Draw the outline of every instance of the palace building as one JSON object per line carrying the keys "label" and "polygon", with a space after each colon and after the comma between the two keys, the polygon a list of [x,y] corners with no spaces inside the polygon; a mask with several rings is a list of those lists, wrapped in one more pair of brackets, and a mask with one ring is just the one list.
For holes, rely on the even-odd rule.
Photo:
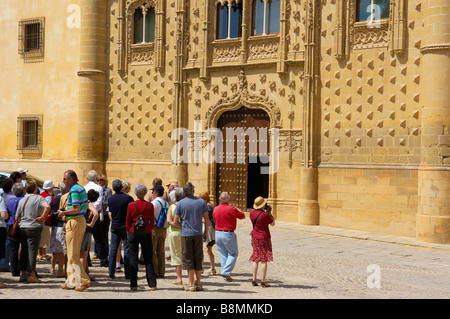
{"label": "palace building", "polygon": [[448,0],[48,0],[19,1],[3,0],[0,4],[0,98],[2,133],[0,144],[0,169],[10,171],[23,166],[33,175],[59,183],[66,169],[75,169],[83,186],[88,171],[92,169],[107,175],[110,182],[116,178],[149,186],[155,177],[193,183],[197,194],[208,190],[214,204],[222,191],[228,191],[233,204],[243,210],[250,210],[257,195],[267,197],[277,219],[309,225],[321,225],[412,237],[425,242],[450,243],[450,5]]}

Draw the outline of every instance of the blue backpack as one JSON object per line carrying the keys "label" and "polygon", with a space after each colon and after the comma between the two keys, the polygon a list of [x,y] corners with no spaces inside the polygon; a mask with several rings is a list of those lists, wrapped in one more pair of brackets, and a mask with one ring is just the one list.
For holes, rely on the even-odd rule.
{"label": "blue backpack", "polygon": [[[168,208],[170,208],[167,206],[163,206],[162,203],[158,200],[157,200],[161,207],[161,210],[158,217],[156,225],[157,227],[164,228],[166,224]],[[167,204],[166,200],[165,203],[166,204]]]}

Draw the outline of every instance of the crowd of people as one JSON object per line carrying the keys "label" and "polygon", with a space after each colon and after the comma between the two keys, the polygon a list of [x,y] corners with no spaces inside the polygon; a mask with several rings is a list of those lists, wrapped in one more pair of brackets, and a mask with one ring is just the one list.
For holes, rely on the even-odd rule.
{"label": "crowd of people", "polygon": [[[164,186],[160,178],[154,178],[150,191],[142,182],[134,186],[135,200],[130,194],[130,183],[116,179],[112,183],[112,191],[108,186],[107,178],[93,170],[88,172],[86,185],[82,186],[75,171],[66,170],[56,192],[54,183],[50,180],[44,182],[41,193],[35,180],[26,178],[27,170],[19,169],[2,183],[3,192],[0,197],[0,272],[9,272],[21,282],[36,283],[42,282],[36,268],[37,260],[51,260],[50,272],[65,281],[60,288],[82,291],[90,287],[95,279],[89,274],[91,243],[95,243],[93,257],[99,259],[99,265],[108,269],[108,279],[115,279],[116,271],[120,271],[123,263],[125,278],[130,280],[130,290],[137,290],[139,264],[144,265],[146,280],[150,290],[157,290],[157,280],[166,276],[166,259],[175,267],[176,279],[172,284],[183,286],[184,291],[202,291],[203,249],[204,242],[210,265],[208,275],[221,275],[227,283],[233,281],[231,275],[236,263],[239,252],[236,232],[237,219],[245,219],[245,214],[237,208],[229,204],[231,198],[227,192],[221,193],[216,207],[210,203],[208,191],[195,196],[193,183],[188,182],[181,188],[174,179]],[[252,263],[252,286],[258,286],[257,275],[261,264],[261,287],[270,287],[266,280],[267,263],[273,261],[271,239],[269,225],[274,226],[275,222],[266,198],[257,197],[249,216],[253,228],[251,232],[253,252],[249,259]],[[221,273],[216,272],[213,246],[216,246],[220,261]],[[187,284],[183,285],[183,268],[187,273]],[[170,256],[165,256],[166,241],[170,249]],[[18,238],[12,233],[18,225]],[[6,288],[5,284],[0,281],[0,288]]]}

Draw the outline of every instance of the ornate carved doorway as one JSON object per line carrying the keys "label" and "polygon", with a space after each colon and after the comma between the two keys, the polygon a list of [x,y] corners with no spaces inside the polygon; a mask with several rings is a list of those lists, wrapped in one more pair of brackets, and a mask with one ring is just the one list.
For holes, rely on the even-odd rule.
{"label": "ornate carved doorway", "polygon": [[258,109],[250,109],[243,106],[239,109],[235,111],[226,112],[221,115],[217,123],[217,128],[222,132],[223,142],[223,147],[221,157],[222,161],[216,164],[216,199],[218,204],[220,194],[225,191],[229,193],[230,197],[230,204],[244,211],[253,206],[254,199],[259,196],[268,197],[269,191],[269,174],[261,174],[261,167],[268,166],[268,153],[270,149],[269,140],[270,118],[265,111]]}

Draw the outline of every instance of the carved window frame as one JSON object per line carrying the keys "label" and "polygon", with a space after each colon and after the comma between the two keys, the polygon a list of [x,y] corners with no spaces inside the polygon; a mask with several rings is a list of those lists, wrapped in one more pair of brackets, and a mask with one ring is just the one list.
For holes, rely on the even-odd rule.
{"label": "carved window frame", "polygon": [[[251,28],[251,36],[258,36],[279,35],[280,33],[281,26],[279,26],[279,31],[277,32],[271,32],[267,30],[265,30],[265,23],[267,19],[271,20],[270,14],[268,11],[264,10],[263,17],[264,20],[263,25],[263,33],[259,34],[255,34],[255,19],[256,11],[255,13],[257,3],[259,2],[263,2],[265,7],[267,8],[268,2],[269,0],[251,0],[250,24]],[[279,16],[281,17],[282,5],[281,0],[279,0],[280,4],[279,12]]]}
{"label": "carved window frame", "polygon": [[[162,71],[164,64],[165,41],[164,36],[165,10],[165,0],[127,0],[125,4],[125,17],[120,19],[120,23],[125,23],[125,32],[126,36],[125,45],[126,46],[124,58],[127,66],[142,65],[150,64],[154,66],[156,70]],[[135,11],[138,7],[142,7],[145,3],[145,7],[153,7],[155,12],[155,38],[154,42],[142,43],[134,43],[134,36],[135,24],[134,17]],[[120,47],[123,41],[119,42]]]}
{"label": "carved window frame", "polygon": [[389,7],[389,18],[376,20],[372,24],[365,21],[356,21],[357,15],[357,0],[336,0],[336,16],[334,33],[335,41],[335,57],[339,60],[348,59],[353,50],[377,48],[386,48],[394,54],[401,55],[405,52],[406,25],[406,9],[405,0],[390,0]]}
{"label": "carved window frame", "polygon": [[[242,35],[242,27],[244,16],[244,1],[242,0],[217,0],[215,3],[215,14],[216,18],[215,25],[215,39],[218,40],[241,39]],[[236,37],[230,37],[230,27],[231,29],[230,22],[231,22],[230,17],[230,10],[231,12],[230,3],[232,6],[234,2],[237,5],[241,4],[240,9],[241,9],[240,16],[240,25],[239,27],[240,31],[238,36]],[[227,21],[228,37],[226,38],[220,38],[218,37],[219,27],[218,22],[219,24],[219,17],[218,19],[219,13],[218,8],[219,6],[223,7],[227,6],[228,8],[228,18],[229,20]]]}
{"label": "carved window frame", "polygon": [[253,27],[253,1],[242,1],[242,35],[240,38],[220,39],[216,39],[217,27],[217,4],[229,2],[226,0],[214,0],[210,2],[210,11],[211,23],[214,27],[210,34],[210,40],[209,44],[212,48],[211,66],[219,66],[235,64],[237,61],[240,65],[251,64],[259,64],[262,62],[272,63],[277,62],[277,72],[286,72],[287,46],[286,38],[287,34],[287,21],[286,16],[288,10],[286,0],[280,0],[280,23],[279,32],[262,35],[253,35],[252,29]]}

